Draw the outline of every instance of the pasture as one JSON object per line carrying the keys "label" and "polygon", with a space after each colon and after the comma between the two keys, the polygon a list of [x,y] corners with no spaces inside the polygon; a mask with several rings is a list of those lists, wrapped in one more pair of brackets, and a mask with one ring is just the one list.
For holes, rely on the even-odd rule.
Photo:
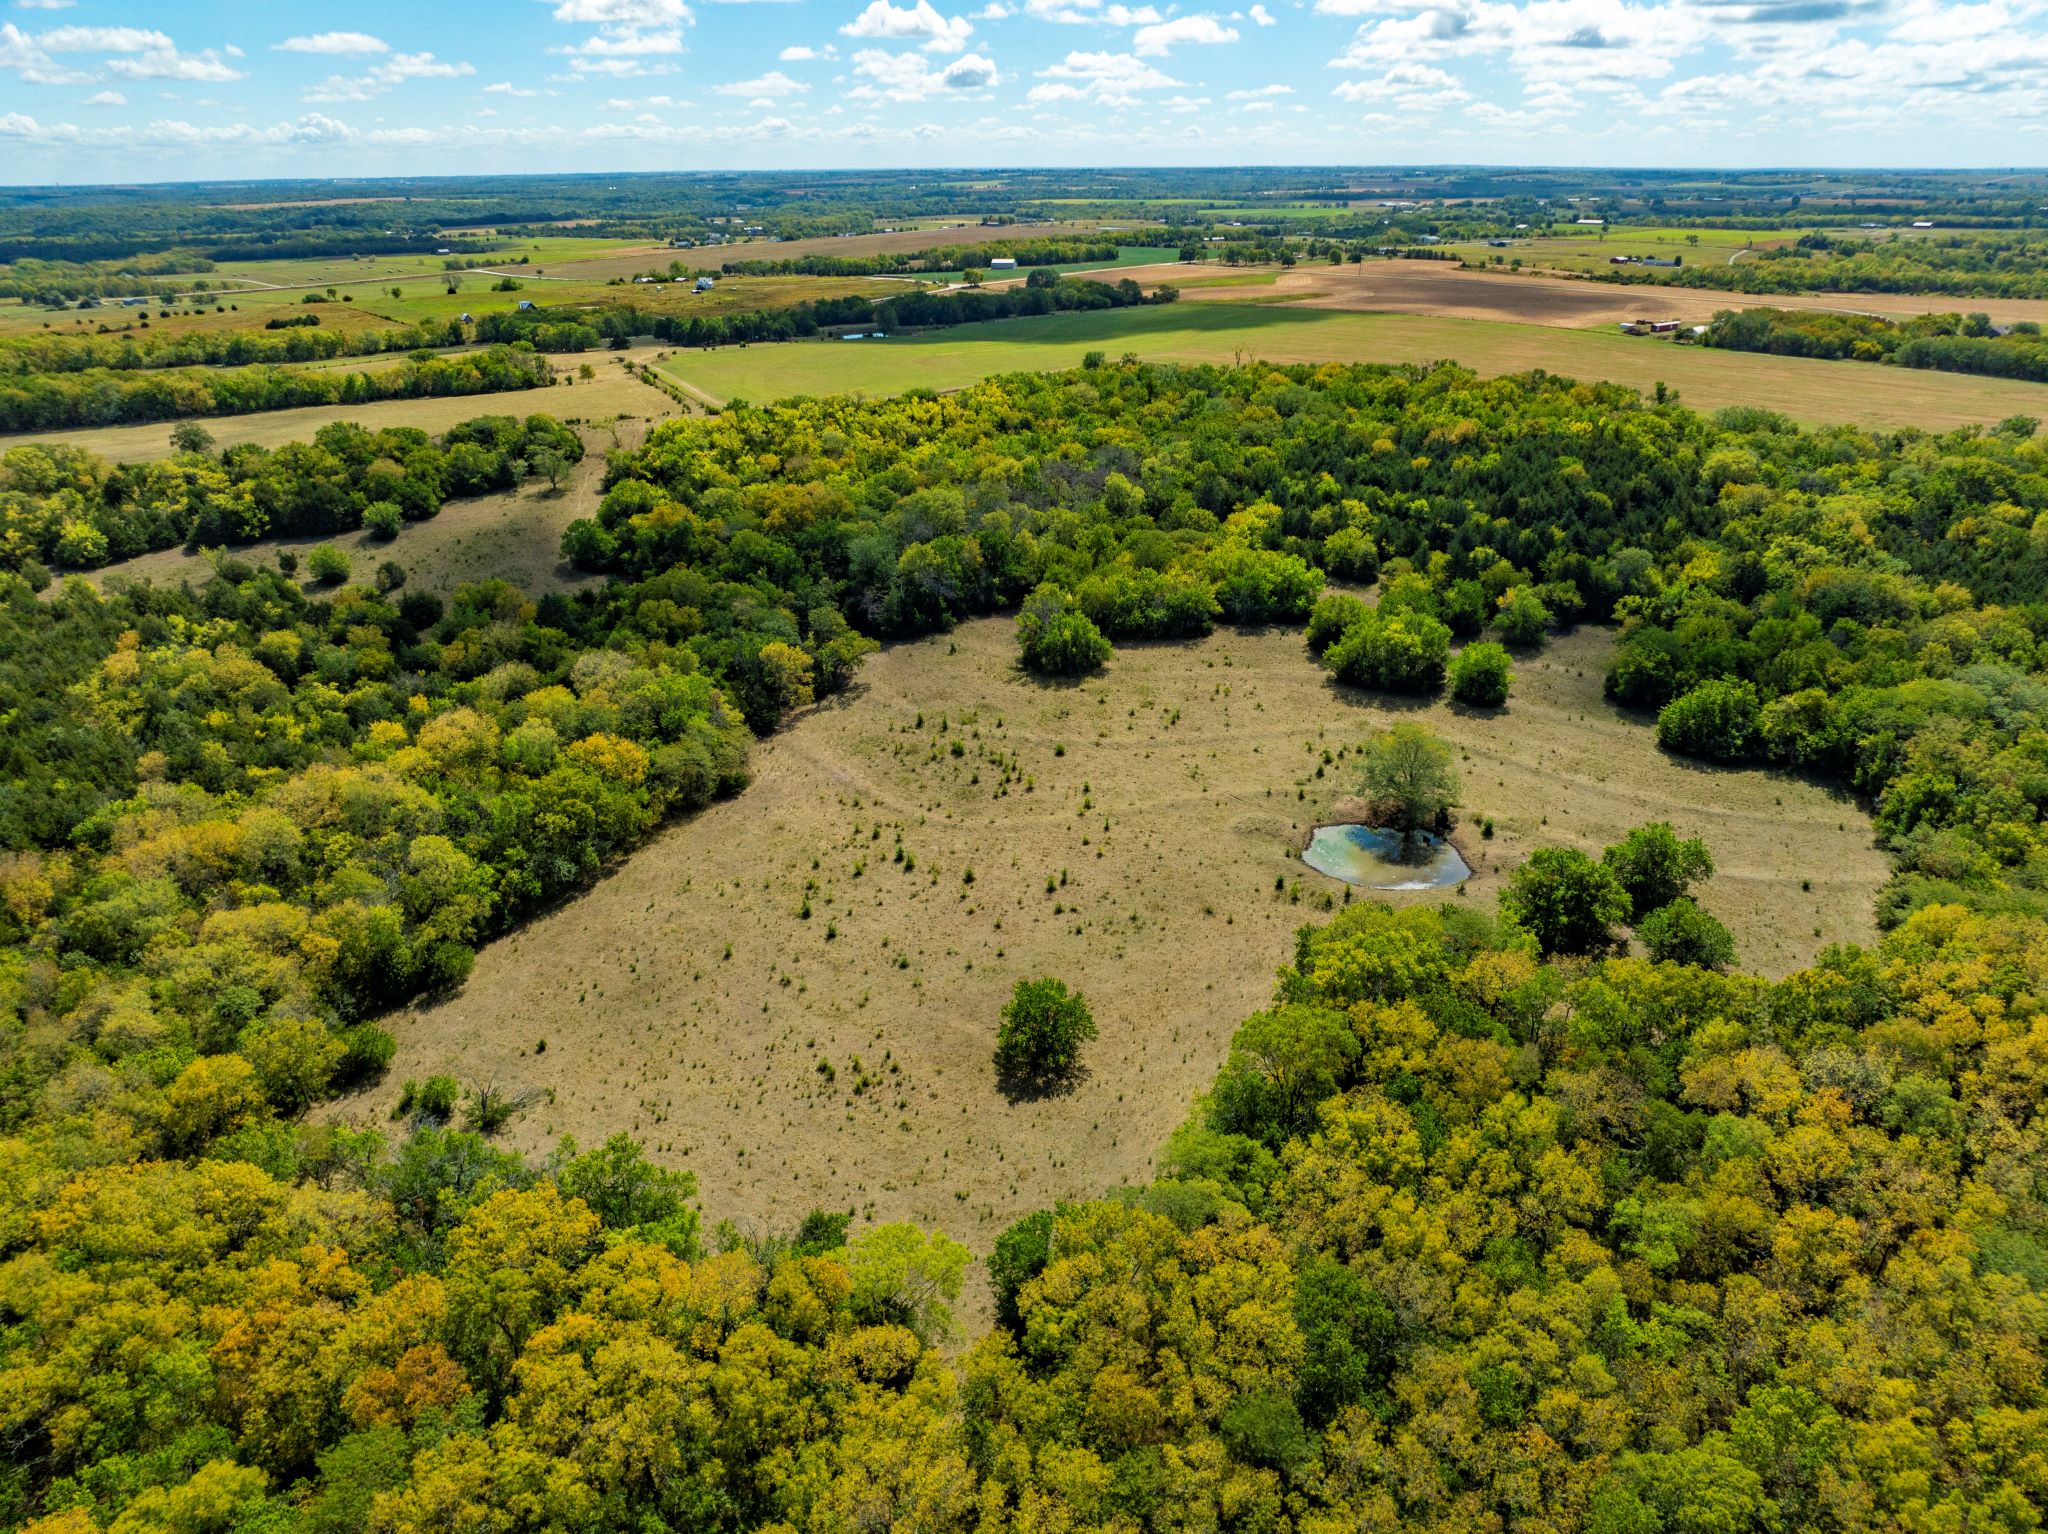
{"label": "pasture", "polygon": [[1622,255],[1682,260],[1685,264],[1722,263],[1739,258],[1742,251],[1790,244],[1805,230],[1750,230],[1622,225],[1604,231],[1565,225],[1551,233],[1530,232],[1513,234],[1508,248],[1496,248],[1483,241],[1461,242],[1445,246],[1465,260],[1484,262],[1521,260],[1525,266],[1579,273],[1608,270],[1613,257]]}
{"label": "pasture", "polygon": [[[588,1146],[619,1130],[701,1178],[706,1216],[767,1233],[820,1206],[941,1228],[985,1254],[994,1235],[1022,1212],[1149,1177],[1154,1151],[1217,1071],[1237,1021],[1269,1000],[1273,965],[1297,927],[1343,898],[1343,887],[1305,868],[1298,849],[1347,796],[1350,759],[1323,759],[1402,718],[1419,719],[1459,748],[1471,882],[1459,899],[1490,903],[1503,873],[1544,842],[1596,849],[1652,818],[1705,838],[1721,868],[1702,899],[1735,933],[1743,967],[1779,975],[1808,962],[1825,942],[1873,940],[1869,910],[1888,868],[1857,808],[1808,783],[1759,771],[1712,770],[1662,755],[1644,722],[1615,711],[1600,694],[1612,635],[1584,630],[1519,663],[1516,693],[1501,714],[1401,702],[1333,686],[1292,631],[1220,632],[1198,643],[1120,648],[1102,676],[1050,685],[1016,670],[1011,622],[990,618],[873,656],[852,694],[815,709],[757,749],[752,787],[663,834],[582,896],[484,949],[460,995],[393,1018],[399,1053],[383,1083],[338,1110],[363,1125],[385,1123],[401,1082],[439,1072],[535,1095],[505,1142],[541,1154],[566,1133]],[[1016,981],[1052,973],[1085,993],[1102,1031],[1073,1093],[1011,1105],[997,1090],[989,1057],[997,1013]]]}
{"label": "pasture", "polygon": [[951,390],[1002,372],[1070,368],[1097,350],[1168,362],[1430,362],[1450,358],[1489,376],[1541,369],[1589,380],[1604,379],[1647,391],[1662,381],[1697,409],[1756,404],[1806,423],[1940,430],[2048,411],[2048,386],[1962,375],[1712,350],[1605,332],[1421,315],[1367,313],[1273,302],[1248,303],[1218,300],[997,321],[875,341],[824,340],[668,353],[659,368],[711,399],[764,402],[795,395],[888,394],[915,387]]}

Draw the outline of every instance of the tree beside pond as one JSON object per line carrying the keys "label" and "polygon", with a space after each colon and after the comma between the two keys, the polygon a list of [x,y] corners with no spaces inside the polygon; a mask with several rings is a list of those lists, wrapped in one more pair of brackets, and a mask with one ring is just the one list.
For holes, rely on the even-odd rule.
{"label": "tree beside pond", "polygon": [[1402,723],[1368,742],[1363,749],[1359,791],[1372,802],[1374,819],[1412,841],[1417,833],[1443,826],[1460,788],[1450,746],[1417,724]]}

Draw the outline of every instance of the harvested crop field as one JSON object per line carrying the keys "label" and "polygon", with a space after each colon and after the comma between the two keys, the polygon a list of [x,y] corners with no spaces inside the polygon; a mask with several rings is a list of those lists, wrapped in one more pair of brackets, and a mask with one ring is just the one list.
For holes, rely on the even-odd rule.
{"label": "harvested crop field", "polygon": [[[1344,797],[1346,766],[1321,759],[1398,718],[1419,718],[1462,748],[1468,828],[1492,816],[1497,836],[1461,835],[1476,871],[1464,899],[1490,901],[1504,872],[1542,841],[1596,848],[1650,818],[1705,837],[1722,867],[1703,899],[1734,930],[1745,966],[1777,975],[1809,961],[1825,942],[1872,939],[1871,899],[1888,870],[1858,809],[1813,785],[1757,771],[1709,771],[1662,756],[1644,723],[1612,710],[1599,691],[1612,635],[1586,630],[1521,663],[1515,697],[1498,716],[1437,706],[1402,708],[1330,685],[1293,632],[1221,633],[1197,644],[1119,649],[1105,675],[1063,686],[1028,679],[1013,667],[1012,624],[990,619],[873,657],[856,688],[759,747],[753,787],[662,835],[583,896],[483,950],[462,994],[391,1020],[399,1053],[382,1086],[339,1111],[381,1123],[404,1080],[440,1072],[537,1096],[506,1134],[524,1152],[629,1130],[661,1159],[696,1171],[707,1215],[762,1232],[788,1228],[815,1206],[938,1226],[985,1254],[996,1232],[1024,1211],[1149,1176],[1155,1150],[1215,1074],[1237,1022],[1265,1003],[1296,926],[1325,912],[1343,887],[1304,868],[1296,851]],[[997,1014],[1018,979],[1057,975],[1087,995],[1102,1033],[1073,1092],[1012,1105],[998,1092],[989,1060]]]}
{"label": "harvested crop field", "polygon": [[[1648,284],[1627,284],[1529,274],[1472,270],[1447,261],[1375,260],[1340,266],[1305,264],[1277,273],[1262,298],[1307,307],[1580,328],[1611,326],[1638,320],[1673,320],[1704,324],[1723,309],[1754,307],[1821,310],[1905,318],[1932,312],[1983,311],[2000,323],[2048,319],[2048,301],[2032,299],[1985,299],[1913,294],[1836,294],[1754,295]],[[1168,264],[1117,271],[1144,284],[1186,284],[1223,270]],[[1243,301],[1244,288],[1184,286],[1184,297],[1205,302]]]}

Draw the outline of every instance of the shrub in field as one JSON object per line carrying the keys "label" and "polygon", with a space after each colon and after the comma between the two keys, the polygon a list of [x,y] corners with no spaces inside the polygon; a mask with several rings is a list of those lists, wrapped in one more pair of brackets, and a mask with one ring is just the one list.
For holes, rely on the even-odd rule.
{"label": "shrub in field", "polygon": [[1049,675],[1078,675],[1099,668],[1109,657],[1112,648],[1096,626],[1076,605],[1068,594],[1050,585],[1042,585],[1026,600],[1017,625],[1021,661],[1027,669]]}
{"label": "shrub in field", "polygon": [[323,585],[336,585],[346,580],[350,574],[351,562],[346,552],[331,544],[321,544],[311,550],[306,560],[308,572],[314,580]]}
{"label": "shrub in field", "polygon": [[1468,645],[1450,662],[1449,677],[1452,695],[1460,702],[1476,707],[1498,708],[1506,701],[1514,679],[1509,656],[1501,645],[1489,642]]}

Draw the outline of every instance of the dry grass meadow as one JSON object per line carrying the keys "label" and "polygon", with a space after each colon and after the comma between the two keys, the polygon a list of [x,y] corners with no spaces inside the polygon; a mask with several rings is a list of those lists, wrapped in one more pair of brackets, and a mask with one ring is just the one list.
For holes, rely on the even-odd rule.
{"label": "dry grass meadow", "polygon": [[[484,949],[462,994],[392,1019],[399,1054],[382,1086],[339,1111],[380,1123],[405,1079],[441,1072],[535,1095],[506,1134],[524,1152],[632,1131],[661,1159],[696,1171],[707,1215],[762,1232],[787,1228],[814,1206],[941,1227],[985,1255],[999,1229],[1030,1208],[1149,1177],[1155,1150],[1215,1074],[1237,1021],[1266,1002],[1297,925],[1325,915],[1344,889],[1301,864],[1296,851],[1345,796],[1349,759],[1323,760],[1398,717],[1419,718],[1461,747],[1468,829],[1490,815],[1498,835],[1463,834],[1476,874],[1461,898],[1490,902],[1503,873],[1543,841],[1598,848],[1638,822],[1661,818],[1708,841],[1721,868],[1704,900],[1735,932],[1745,967],[1776,975],[1806,963],[1825,942],[1872,939],[1871,899],[1888,870],[1858,809],[1812,785],[1759,771],[1709,771],[1662,756],[1643,722],[1616,713],[1599,691],[1612,635],[1584,630],[1523,663],[1507,710],[1487,716],[1442,705],[1390,710],[1385,699],[1337,690],[1307,658],[1298,632],[1220,633],[1201,643],[1120,649],[1103,676],[1050,686],[1015,670],[1011,623],[987,620],[873,657],[854,693],[819,707],[758,749],[753,787],[662,835],[583,896]],[[990,1061],[996,1016],[1017,980],[1052,974],[1084,992],[1102,1030],[1071,1093],[1013,1105],[998,1092]]]}

